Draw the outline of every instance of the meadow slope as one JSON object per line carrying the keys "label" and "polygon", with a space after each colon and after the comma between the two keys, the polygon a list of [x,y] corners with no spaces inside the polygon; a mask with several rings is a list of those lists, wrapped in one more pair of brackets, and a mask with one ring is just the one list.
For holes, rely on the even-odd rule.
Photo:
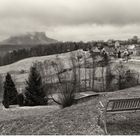
{"label": "meadow slope", "polygon": [[74,105],[71,107],[63,109],[48,113],[44,114],[40,113],[40,115],[35,115],[17,118],[16,119],[6,120],[0,121],[0,134],[3,135],[99,135],[104,134],[103,130],[97,125],[97,121],[98,115],[96,108],[96,106],[98,99],[87,102],[86,104],[84,103],[76,105]]}
{"label": "meadow slope", "polygon": [[[0,120],[0,134],[3,135],[103,135],[104,133],[103,129],[102,128],[98,126],[97,121],[98,123],[99,109],[99,101],[100,101],[105,105],[108,100],[108,99],[129,98],[140,97],[140,86],[114,92],[111,92],[99,93],[100,95],[85,102],[63,109],[59,109],[53,110],[52,108],[52,112],[47,112],[47,108],[42,109],[42,111],[38,114],[33,113],[32,115],[25,112],[26,115],[23,115],[15,117],[16,118],[9,117],[9,121],[8,119],[4,119]],[[140,119],[139,117],[140,113],[139,111],[135,113],[134,112],[128,113],[108,114],[107,117],[107,124],[108,134],[111,135],[139,135],[140,133]],[[14,112],[18,113],[22,110],[17,110]],[[35,110],[37,109],[38,110],[40,108],[36,108]],[[29,112],[31,111],[29,107]]]}

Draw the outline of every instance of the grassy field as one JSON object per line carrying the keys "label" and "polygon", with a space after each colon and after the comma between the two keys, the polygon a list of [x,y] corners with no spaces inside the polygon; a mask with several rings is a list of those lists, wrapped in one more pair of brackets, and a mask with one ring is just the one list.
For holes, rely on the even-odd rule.
{"label": "grassy field", "polygon": [[34,116],[42,114],[43,115],[47,113],[52,112],[56,110],[59,110],[59,106],[54,105],[50,106],[45,106],[29,107],[24,107],[12,106],[11,105],[9,109],[5,109],[1,104],[0,107],[0,121],[7,120],[12,120],[17,118],[24,117],[29,116],[27,117],[32,116]]}
{"label": "grassy field", "polygon": [[[25,82],[27,79],[29,74],[30,68],[34,63],[39,62],[43,64],[41,65],[45,65],[42,63],[46,62],[50,64],[52,63],[50,62],[56,62],[60,60],[62,64],[63,64],[65,69],[67,69],[71,68],[70,61],[71,63],[70,59],[71,55],[74,55],[76,57],[80,55],[82,55],[84,58],[85,52],[81,50],[77,50],[77,51],[70,52],[57,55],[42,56],[38,57],[33,57],[25,59],[19,61],[8,65],[2,66],[0,66],[0,80],[3,81],[4,81],[5,75],[9,72],[11,74],[14,81],[16,85],[17,89],[24,88],[25,84]],[[54,75],[55,73],[54,68],[52,68],[52,64],[46,71],[52,71],[48,74],[52,73],[50,74]],[[85,55],[89,55],[88,53]]]}
{"label": "grassy field", "polygon": [[[102,101],[103,105],[104,103],[105,105],[108,100],[108,99],[140,97],[140,86],[137,86],[132,88],[114,92],[99,93],[100,95],[99,96],[95,96],[95,98],[80,104],[74,105],[73,106],[68,108],[62,109],[56,106],[49,107],[21,108],[22,109],[16,108],[12,108],[9,110],[2,110],[2,108],[1,107],[0,114],[1,117],[0,122],[0,134],[3,135],[29,135],[27,134],[36,135],[103,135],[104,133],[103,129],[97,125],[99,112],[98,109],[99,105],[99,101]],[[107,116],[107,127],[109,135],[139,135],[140,133],[140,112],[133,112],[129,113],[109,114]]]}
{"label": "grassy field", "polygon": [[[107,125],[108,133],[111,135],[140,135],[140,111],[136,111],[138,112],[121,113],[113,114],[108,114],[107,117]],[[135,87],[119,91],[107,93],[106,95],[106,99],[103,100],[113,99],[117,99],[134,98],[139,98],[140,96],[140,86],[136,86],[138,87]]]}
{"label": "grassy field", "polygon": [[[131,88],[119,91],[111,92],[99,93],[100,95],[91,100],[65,109],[61,109],[57,106],[53,105],[54,106],[38,107],[30,107],[26,108],[24,107],[20,108],[18,107],[14,107],[7,110],[0,106],[0,135],[26,135],[30,134],[49,135],[101,135],[105,132],[97,125],[99,113],[98,110],[100,100],[105,105],[108,99],[125,98],[129,98],[140,97],[140,86]],[[140,112],[136,113],[130,113],[112,114],[114,115],[108,114],[107,117],[107,128],[110,135],[140,135]],[[0,67],[0,74],[3,74],[9,71],[16,73],[15,79],[17,79],[21,82],[26,79],[29,69],[33,62],[37,60],[43,61],[47,59],[55,59],[56,56],[44,56],[46,57],[31,58],[23,60],[13,64],[2,67]],[[133,60],[128,62],[129,67],[134,68],[139,72],[139,58],[137,61]],[[63,54],[59,56],[65,63],[68,62],[68,54]],[[23,74],[19,74],[19,72],[24,69],[27,72]],[[86,93],[83,93],[80,95],[84,94]]]}
{"label": "grassy field", "polygon": [[31,135],[29,134],[34,135],[32,134],[38,135],[36,134],[43,135],[99,135],[104,134],[103,130],[97,125],[97,118],[98,114],[96,109],[96,105],[98,100],[96,97],[96,99],[83,104],[73,105],[72,107],[63,109],[59,109],[55,111],[48,113],[46,108],[43,112],[47,112],[39,115],[25,116],[18,118],[7,120],[0,121],[0,134],[3,135]]}

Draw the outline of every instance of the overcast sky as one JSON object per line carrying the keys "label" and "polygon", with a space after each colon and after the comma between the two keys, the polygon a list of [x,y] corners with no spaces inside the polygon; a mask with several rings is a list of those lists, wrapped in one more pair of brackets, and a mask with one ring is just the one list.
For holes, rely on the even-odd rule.
{"label": "overcast sky", "polygon": [[99,40],[105,40],[113,38],[116,39],[123,39],[130,38],[134,35],[140,36],[140,0],[0,0],[0,40],[4,39],[11,35],[19,34],[28,32],[41,31],[45,31],[48,36],[58,40],[67,41],[79,41],[84,40],[82,41]]}

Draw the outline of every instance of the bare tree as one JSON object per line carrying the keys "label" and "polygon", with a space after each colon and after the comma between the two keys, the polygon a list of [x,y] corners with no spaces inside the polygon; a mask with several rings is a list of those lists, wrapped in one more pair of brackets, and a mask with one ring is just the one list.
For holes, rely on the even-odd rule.
{"label": "bare tree", "polygon": [[87,73],[87,69],[86,66],[87,68],[87,63],[86,56],[84,56],[84,62],[85,74],[85,90],[86,92],[87,84],[87,75],[86,77]]}
{"label": "bare tree", "polygon": [[92,90],[94,90],[94,84],[95,78],[96,64],[96,54],[95,53],[91,51],[90,53],[92,58]]}
{"label": "bare tree", "polygon": [[129,71],[128,67],[126,67],[120,60],[119,64],[116,65],[113,70],[115,72],[115,76],[118,82],[118,88],[121,89],[125,88],[126,80],[126,76],[128,69]]}
{"label": "bare tree", "polygon": [[54,69],[56,73],[57,82],[57,86],[60,93],[58,95],[58,99],[55,99],[52,94],[51,94],[53,101],[62,106],[62,108],[68,107],[72,105],[74,103],[76,87],[77,83],[77,75],[76,71],[75,58],[71,56],[71,61],[72,67],[69,69],[65,69],[64,64],[63,66],[62,62],[57,59],[57,60],[56,64],[54,61],[52,64]]}
{"label": "bare tree", "polygon": [[102,91],[106,90],[105,89],[105,84],[104,81],[105,83],[104,76],[104,70],[105,68],[103,64],[101,64],[101,71],[102,83]]}
{"label": "bare tree", "polygon": [[[3,78],[1,74],[0,77],[0,93],[3,93]],[[1,94],[0,97],[2,96]]]}
{"label": "bare tree", "polygon": [[104,70],[108,71],[106,70],[110,70],[108,69],[110,65],[109,64],[109,60],[110,62],[109,57],[105,51],[101,53],[102,59],[101,63],[101,67],[102,81],[102,90],[105,91],[106,90],[105,85],[107,82],[106,80],[105,82],[105,74],[108,74],[104,72],[106,71]]}
{"label": "bare tree", "polygon": [[111,68],[111,64],[110,61],[106,67],[106,91],[108,91],[112,90],[111,85],[112,80],[114,79],[114,74],[113,76]]}
{"label": "bare tree", "polygon": [[89,87],[92,88],[92,71],[90,67],[89,70],[88,74],[89,80]]}
{"label": "bare tree", "polygon": [[78,83],[80,84],[78,84],[79,92],[80,92],[81,87],[80,89],[81,85],[81,66],[80,62],[81,56],[77,56],[77,61],[78,59],[77,63],[78,61],[78,81],[79,79]]}

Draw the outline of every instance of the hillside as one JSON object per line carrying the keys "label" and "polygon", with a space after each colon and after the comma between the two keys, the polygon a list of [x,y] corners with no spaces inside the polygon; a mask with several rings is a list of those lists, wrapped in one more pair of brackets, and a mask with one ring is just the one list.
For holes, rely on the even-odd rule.
{"label": "hillside", "polygon": [[5,45],[3,44],[9,45],[7,44],[14,45],[30,45],[45,44],[55,43],[58,41],[54,39],[52,39],[46,36],[45,32],[31,32],[33,33],[28,33],[15,36],[12,36],[7,39],[4,40],[0,42],[0,44],[1,44]]}
{"label": "hillside", "polygon": [[34,32],[32,33],[28,33],[15,36],[12,36],[0,42],[0,55],[3,56],[7,53],[14,50],[23,49],[29,49],[37,46],[38,45],[44,45],[58,42],[57,40],[47,37],[45,33],[43,32]]}
{"label": "hillside", "polygon": [[50,61],[54,61],[58,60],[58,57],[62,62],[63,64],[64,62],[65,67],[68,68],[69,68],[69,61],[71,54],[74,54],[76,56],[80,55],[84,55],[85,53],[84,51],[80,50],[76,51],[60,54],[58,55],[40,56],[42,57],[33,57],[21,60],[12,64],[4,66],[0,66],[0,74],[3,74],[9,72],[18,72],[22,70],[29,71],[29,70],[33,63],[38,62],[44,62],[46,60]]}
{"label": "hillside", "polygon": [[[84,56],[86,56],[86,61],[90,64],[88,64],[90,67],[86,69],[86,78],[89,79],[91,74],[92,74],[93,69],[92,68],[92,59],[91,58],[89,52],[81,50],[77,50],[77,51],[70,52],[57,55],[53,55],[37,57],[33,57],[21,60],[15,63],[9,65],[3,66],[0,67],[0,78],[2,78],[1,81],[5,80],[3,79],[6,73],[8,72],[11,74],[14,81],[18,90],[23,89],[25,86],[25,81],[28,77],[29,71],[31,66],[36,62],[41,62],[41,65],[39,66],[39,70],[42,75],[42,76],[44,79],[46,75],[48,77],[55,74],[54,69],[51,64],[52,62],[56,62],[56,63],[60,61],[63,65],[64,66],[64,70],[72,68],[71,67],[70,58],[72,54],[76,57],[78,56],[82,56],[80,62],[81,66],[80,71],[81,78],[79,79],[85,79],[85,66],[83,65],[84,63]],[[130,60],[126,63],[125,61],[124,64],[126,65],[131,69],[136,70],[134,71],[139,72],[140,65],[140,61],[138,59],[134,58]],[[97,67],[95,74],[97,78],[96,82],[95,80],[95,85],[97,89],[101,89],[102,87],[102,82],[99,78],[101,77],[102,73],[102,69],[101,67]],[[112,67],[113,67],[121,60],[113,60],[112,63]],[[44,73],[42,70],[48,71]],[[55,79],[56,79],[56,77],[52,77]],[[137,80],[140,80],[140,76],[139,79]],[[89,84],[91,83],[86,83]],[[105,75],[105,72],[104,73]]]}
{"label": "hillside", "polygon": [[16,119],[4,120],[0,122],[0,134],[3,135],[31,135],[80,135],[99,135],[104,134],[103,130],[97,125],[97,115],[98,117],[97,111],[95,106],[98,100],[93,100],[92,102],[90,101],[86,103],[75,105],[71,107],[53,112],[48,113],[44,114],[44,110],[40,115],[35,115],[17,118]]}
{"label": "hillside", "polygon": [[[47,61],[48,62],[56,62],[60,60],[63,64],[65,69],[67,69],[71,68],[70,62],[70,58],[72,53],[76,56],[80,55],[84,56],[85,52],[81,50],[77,50],[79,51],[68,52],[70,53],[65,53],[57,55],[53,55],[37,57],[33,57],[21,60],[15,63],[9,65],[3,66],[0,67],[0,75],[1,81],[3,81],[6,74],[8,71],[11,74],[14,81],[18,90],[21,88],[23,89],[25,85],[25,81],[28,77],[29,72],[30,68],[33,64],[33,63],[37,62],[41,62],[43,65],[43,62]],[[50,73],[54,74],[54,69],[53,72]],[[51,69],[50,67],[49,70]],[[0,94],[1,96],[1,92]]]}
{"label": "hillside", "polygon": [[[101,108],[101,106],[99,106],[99,101],[100,101],[105,105],[109,98],[110,99],[125,98],[129,98],[140,97],[140,86],[136,86],[138,87],[135,87],[123,90],[112,92],[99,93],[100,95],[87,101],[72,106],[64,109],[60,109],[55,106],[43,107],[35,107],[29,108],[31,107],[21,108],[11,108],[7,110],[2,110],[2,107],[0,110],[1,119],[0,120],[0,134],[3,135],[39,135],[103,135],[104,133],[103,129],[97,125],[99,113],[99,108]],[[107,117],[107,127],[109,135],[139,135],[140,133],[140,120],[139,118],[140,112],[135,112],[137,113],[131,112],[132,113],[128,112],[123,113],[113,114],[108,114]],[[32,114],[29,112],[33,111],[33,113]]]}

